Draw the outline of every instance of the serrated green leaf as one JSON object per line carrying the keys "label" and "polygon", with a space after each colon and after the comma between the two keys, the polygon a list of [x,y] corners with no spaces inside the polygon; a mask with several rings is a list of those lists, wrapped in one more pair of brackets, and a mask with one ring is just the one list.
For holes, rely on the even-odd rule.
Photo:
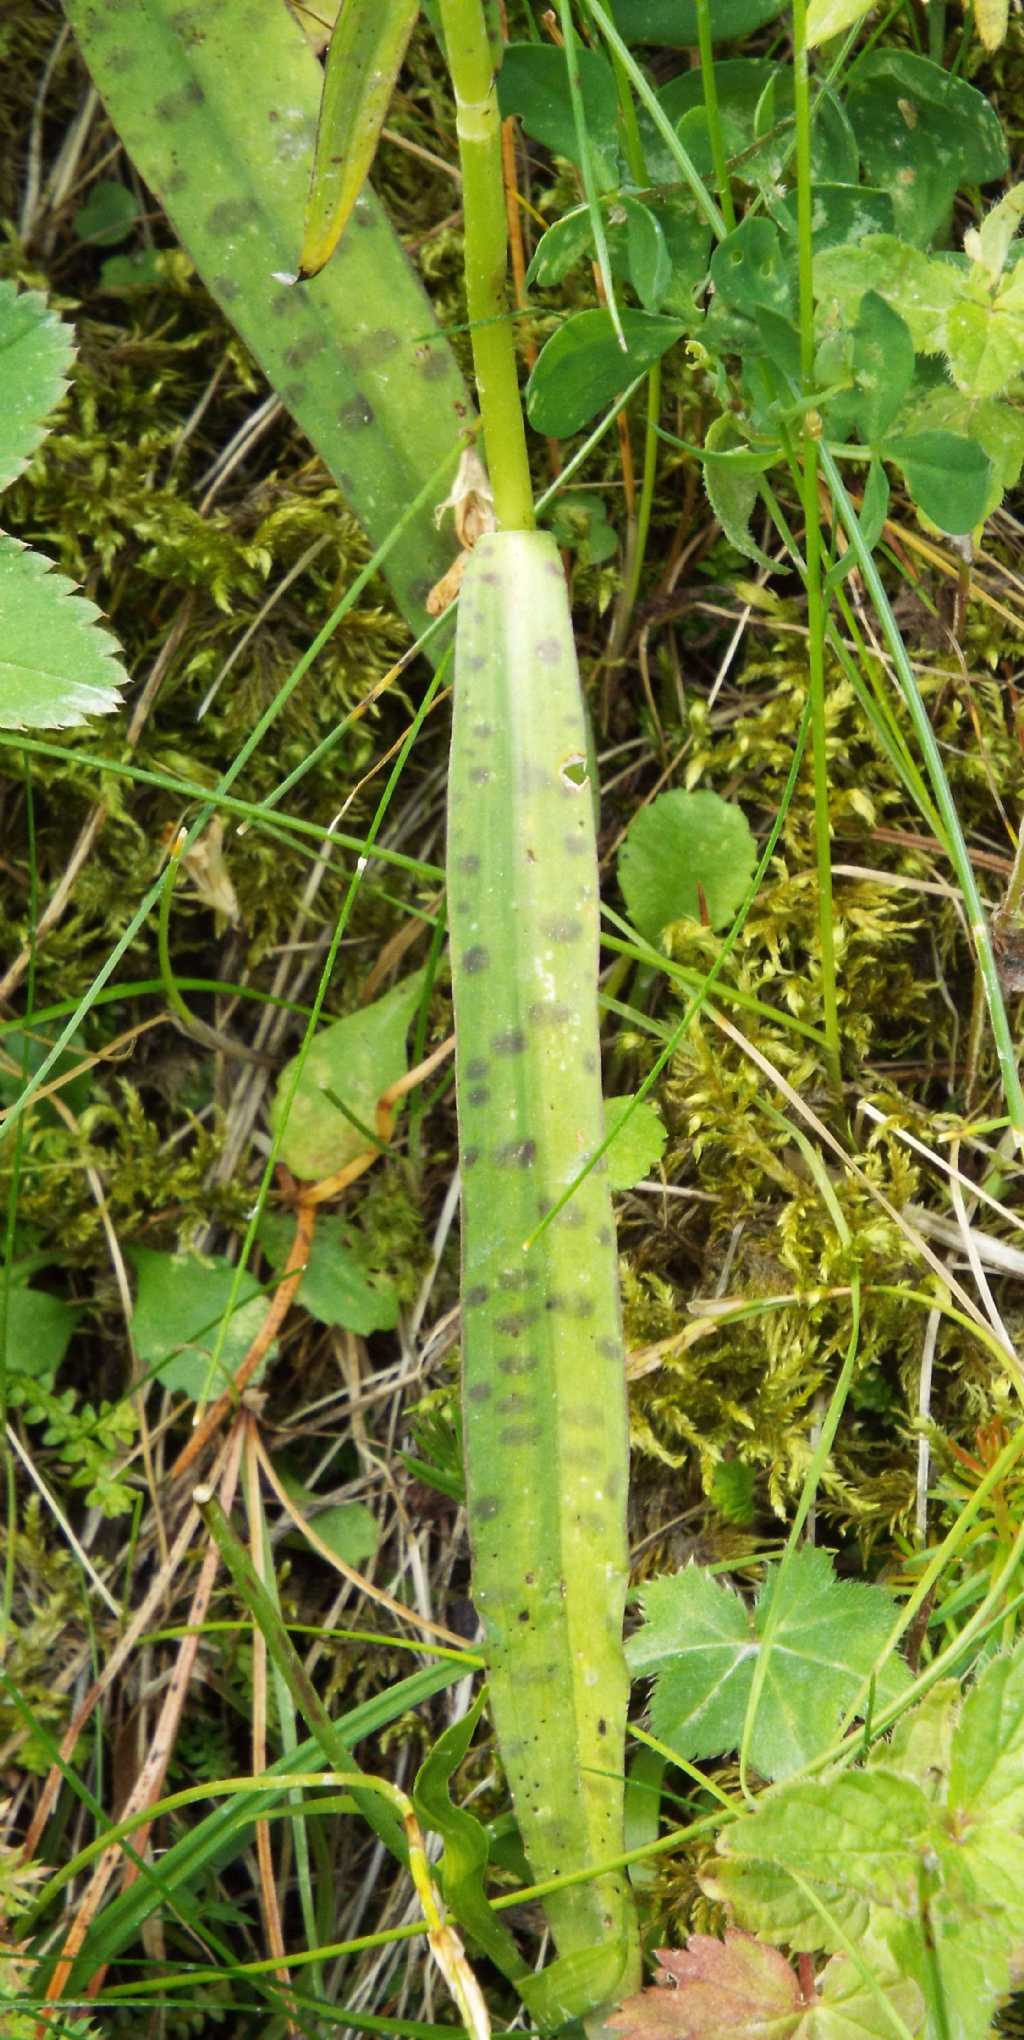
{"label": "serrated green leaf", "polygon": [[60,1366],[75,1327],[76,1312],[65,1300],[48,1292],[12,1282],[7,1291],[6,1304],[6,1365],[11,1375],[20,1374],[49,1384]]}
{"label": "serrated green leaf", "polygon": [[[381,999],[346,1016],[320,1031],[308,1052],[294,1099],[288,1107],[297,1057],[279,1075],[271,1116],[275,1132],[281,1131],[280,1158],[299,1180],[318,1180],[333,1174],[369,1147],[366,1136],[327,1095],[331,1091],[372,1134],[378,1100],[407,1070],[406,1034],[423,992],[424,973],[420,971],[399,983]],[[287,1123],[281,1123],[287,1105]]]}
{"label": "serrated green leaf", "polygon": [[649,368],[684,334],[685,327],[676,320],[628,310],[621,312],[621,323],[627,346],[625,353],[619,346],[609,313],[601,308],[572,315],[545,344],[530,376],[526,396],[529,420],[537,431],[560,438],[582,429],[632,381]]}
{"label": "serrated green leaf", "polygon": [[890,1950],[876,1941],[867,1951],[867,1978],[845,1952],[832,1957],[816,1981],[810,2001],[796,1972],[780,1952],[747,1934],[727,1928],[722,1941],[707,1935],[691,1935],[685,1950],[663,1950],[659,1956],[665,1983],[628,2000],[608,2024],[626,2040],[893,2040],[893,2010],[902,2021],[917,2024],[924,2007],[915,1981],[897,1976]]}
{"label": "serrated green leaf", "polygon": [[986,1817],[1008,1822],[1017,1820],[1024,1805],[1024,1649],[1020,1646],[1011,1654],[998,1657],[989,1664],[967,1696],[952,1739],[949,1792],[950,1804],[969,1814],[973,1822]]}
{"label": "serrated green leaf", "polygon": [[971,399],[981,399],[1001,395],[1024,368],[1024,303],[1018,306],[1011,301],[1008,293],[999,293],[994,302],[978,303],[965,298],[951,308],[945,324],[944,343],[951,373],[957,386]]}
{"label": "serrated green leaf", "polygon": [[635,1104],[633,1094],[605,1098],[606,1132],[615,1134],[614,1142],[607,1152],[609,1180],[613,1190],[626,1190],[643,1180],[660,1159],[665,1147],[667,1132],[655,1101],[649,1098]]}
{"label": "serrated green leaf", "polygon": [[977,441],[935,429],[892,438],[880,449],[884,457],[899,464],[914,503],[942,530],[955,535],[970,532],[984,517],[992,479],[992,464]]}
{"label": "serrated green leaf", "polygon": [[121,705],[119,689],[127,680],[113,636],[97,622],[101,611],[47,560],[12,537],[0,533],[0,727],[8,729],[56,729],[80,726],[91,716],[111,713]]}
{"label": "serrated green leaf", "polygon": [[[222,1257],[189,1253],[171,1254],[136,1248],[130,1254],[137,1276],[137,1292],[132,1321],[132,1338],[141,1371],[156,1372],[163,1387],[196,1400],[220,1394],[243,1359],[264,1321],[268,1305],[253,1276],[244,1272],[238,1292],[238,1303],[229,1321],[217,1369],[210,1371],[222,1316],[231,1294],[237,1271]],[[253,1379],[258,1381],[268,1361],[264,1360]]]}
{"label": "serrated green leaf", "polygon": [[[1002,275],[1012,242],[1020,230],[1024,212],[1024,183],[1018,183],[996,204],[988,211],[974,237],[977,244],[977,257],[991,279],[996,280]],[[969,237],[965,235],[965,249]]]}
{"label": "serrated green leaf", "polygon": [[[506,48],[497,81],[501,117],[519,116],[527,133],[555,153],[579,165],[579,141],[567,86],[565,56],[559,49],[536,42],[510,43]],[[618,97],[612,68],[598,52],[582,47],[578,50],[579,78],[593,171],[599,191],[614,190],[618,183]]]}
{"label": "serrated green leaf", "polygon": [[631,920],[648,941],[657,941],[667,925],[686,916],[720,929],[732,919],[744,898],[756,861],[756,843],[742,810],[708,789],[688,792],[676,789],[658,796],[648,807],[641,809],[629,827],[618,858],[618,878]]}
{"label": "serrated green leaf", "polygon": [[[770,1617],[772,1630],[766,1669],[751,1742],[751,1761],[767,1778],[787,1777],[829,1745],[840,1716],[875,1663],[892,1623],[892,1602],[884,1590],[869,1584],[836,1580],[828,1553],[804,1546],[793,1555],[785,1575],[770,1567],[755,1609],[695,1567],[646,1583],[639,1597],[646,1621],[626,1646],[631,1671],[655,1673],[650,1712],[655,1734],[681,1754],[692,1757],[724,1754],[739,1747],[763,1637]],[[907,1684],[905,1668],[891,1659],[879,1682],[879,1691],[894,1696]]]}
{"label": "serrated green leaf", "polygon": [[817,1881],[814,1891],[826,1913],[826,1919],[785,1870],[769,1862],[734,1860],[720,1855],[701,1867],[698,1881],[705,1895],[727,1906],[737,1922],[766,1939],[783,1943],[795,1952],[836,1951],[843,1947],[842,1935],[855,1940],[861,1940],[872,1914],[867,1899],[838,1882]]}
{"label": "serrated green leaf", "polygon": [[963,272],[948,263],[933,259],[894,235],[870,235],[858,245],[826,248],[814,258],[814,288],[817,301],[836,305],[850,325],[856,320],[865,293],[875,292],[900,316],[909,330],[915,350],[929,355],[943,352],[946,318],[963,291]]}
{"label": "serrated green leaf", "polygon": [[[339,1214],[320,1214],[308,1260],[295,1301],[322,1324],[338,1325],[365,1338],[376,1331],[393,1329],[398,1321],[398,1299],[392,1284],[368,1271],[365,1248]],[[260,1223],[259,1240],[277,1269],[284,1266],[294,1235],[294,1223],[280,1213],[265,1213]]]}
{"label": "serrated green leaf", "polygon": [[4,278],[0,282],[0,488],[4,488],[22,472],[47,429],[45,419],[67,387],[67,374],[75,351],[71,329],[50,310],[44,297],[37,291],[21,291]]}
{"label": "serrated green leaf", "polygon": [[899,1719],[888,1740],[881,1740],[872,1747],[867,1760],[868,1768],[882,1767],[909,1777],[916,1781],[931,1799],[945,1798],[952,1754],[952,1737],[962,1702],[962,1690],[958,1681],[947,1680],[937,1683],[919,1703]]}
{"label": "serrated green leaf", "polygon": [[916,1906],[922,1853],[938,1836],[935,1813],[925,1795],[912,1780],[878,1769],[869,1772],[850,1772],[821,1779],[800,1780],[764,1796],[750,1815],[742,1817],[723,1832],[719,1846],[728,1859],[774,1864],[780,1871],[794,1870],[814,1887],[839,1884],[879,1906],[895,1906],[906,1910]]}

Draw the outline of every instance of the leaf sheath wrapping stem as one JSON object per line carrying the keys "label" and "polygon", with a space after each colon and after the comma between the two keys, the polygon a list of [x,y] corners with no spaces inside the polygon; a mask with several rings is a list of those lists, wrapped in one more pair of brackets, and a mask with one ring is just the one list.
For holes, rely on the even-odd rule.
{"label": "leaf sheath wrapping stem", "polygon": [[[614,1857],[623,1845],[623,1756],[627,1685],[621,1630],[628,1568],[625,1523],[628,1442],[616,1246],[605,1164],[600,1163],[528,1252],[523,1245],[603,1137],[597,1008],[598,878],[584,720],[565,583],[555,543],[547,534],[500,532],[480,540],[465,574],[458,622],[448,864],[463,1198],[463,1354],[467,1489],[476,1604],[485,1628],[493,1717],[525,1847],[538,1880]],[[606,1953],[597,2004],[632,1987],[636,1960],[631,1904],[623,1879],[607,1875],[546,1900],[558,1954],[573,1957],[600,1944]]]}

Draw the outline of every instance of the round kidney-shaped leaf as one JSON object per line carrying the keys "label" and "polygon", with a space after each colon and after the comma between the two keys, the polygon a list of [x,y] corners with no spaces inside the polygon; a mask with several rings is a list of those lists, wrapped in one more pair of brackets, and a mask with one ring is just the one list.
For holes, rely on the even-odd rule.
{"label": "round kidney-shaped leaf", "polygon": [[619,881],[631,919],[647,940],[657,941],[665,927],[686,916],[706,921],[716,930],[732,919],[745,897],[757,856],[753,835],[740,808],[709,790],[691,791],[675,790],[662,794],[638,814],[629,829],[618,860]]}

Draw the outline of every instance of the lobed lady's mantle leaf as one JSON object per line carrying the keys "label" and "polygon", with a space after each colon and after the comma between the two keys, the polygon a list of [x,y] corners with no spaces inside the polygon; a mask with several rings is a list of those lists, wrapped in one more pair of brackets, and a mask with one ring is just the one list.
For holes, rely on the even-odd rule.
{"label": "lobed lady's mantle leaf", "polygon": [[626,1190],[639,1183],[660,1160],[666,1143],[667,1133],[656,1103],[651,1099],[635,1100],[633,1094],[605,1098],[605,1119],[607,1132],[614,1132],[615,1139],[607,1154],[610,1187],[615,1190]]}
{"label": "lobed lady's mantle leaf", "polygon": [[727,1930],[723,1942],[707,1935],[692,1935],[685,1950],[658,1950],[661,1972],[657,1985],[628,2000],[607,2023],[628,2040],[727,2040],[727,2036],[777,2036],[777,2040],[785,2040],[796,2031],[804,1999],[797,1976],[780,1952],[741,1932]]}
{"label": "lobed lady's mantle leaf", "polygon": [[72,330],[49,309],[45,299],[39,291],[20,291],[9,280],[0,280],[0,488],[4,488],[22,472],[46,431],[45,418],[67,388],[67,374],[74,352]]}
{"label": "lobed lady's mantle leaf", "polygon": [[[893,1606],[884,1589],[864,1583],[837,1581],[828,1554],[807,1546],[795,1552],[785,1573],[771,1567],[754,1610],[696,1566],[646,1583],[639,1597],[646,1621],[626,1646],[632,1674],[654,1673],[650,1720],[655,1734],[685,1757],[721,1755],[739,1748],[757,1662],[770,1618],[773,1628],[750,1752],[753,1765],[770,1779],[789,1776],[829,1745],[839,1719],[879,1655],[892,1624]],[[889,1659],[878,1681],[878,1697],[896,1696],[907,1683],[903,1664]]]}
{"label": "lobed lady's mantle leaf", "polygon": [[905,2024],[917,2025],[921,1997],[913,1981],[895,1978],[891,1958],[884,1949],[872,1949],[868,1958],[876,1983],[874,1989],[845,1954],[833,1958],[805,1992],[800,1980],[779,1951],[735,1930],[726,1930],[723,1942],[706,1935],[692,1935],[685,1951],[659,1950],[660,1984],[631,1999],[606,2023],[629,2040],[854,2040],[888,2040],[896,2029],[890,2015],[890,2005]]}
{"label": "lobed lady's mantle leaf", "polygon": [[51,562],[8,535],[0,534],[0,727],[14,730],[66,728],[81,725],[92,715],[112,713],[121,704],[119,689],[127,680],[113,636],[96,622],[100,614],[95,604],[76,592],[73,581],[53,569]]}
{"label": "lobed lady's mantle leaf", "polygon": [[279,1153],[284,1164],[301,1180],[318,1180],[333,1174],[370,1146],[365,1133],[346,1116],[345,1107],[374,1135],[376,1107],[383,1093],[407,1072],[406,1034],[423,992],[423,971],[401,981],[381,999],[346,1016],[320,1031],[309,1050],[294,1098],[289,1105],[296,1058],[280,1074],[271,1117],[275,1132],[282,1127],[283,1114],[287,1108]]}

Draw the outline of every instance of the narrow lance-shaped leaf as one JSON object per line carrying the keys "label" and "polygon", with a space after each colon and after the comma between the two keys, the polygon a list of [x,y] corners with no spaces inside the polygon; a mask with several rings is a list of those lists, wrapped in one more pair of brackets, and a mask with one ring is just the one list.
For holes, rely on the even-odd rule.
{"label": "narrow lance-shaped leaf", "polygon": [[380,135],[418,12],[418,0],[344,0],[329,46],[300,260],[300,273],[306,278],[316,275],[328,261],[344,231],[374,159]]}
{"label": "narrow lance-shaped leaf", "polygon": [[[353,226],[335,260],[319,277],[289,286],[280,276],[295,271],[322,78],[320,68],[287,6],[260,6],[258,36],[253,31],[251,0],[223,0],[201,9],[174,0],[139,0],[127,11],[90,0],[67,0],[66,11],[97,87],[139,172],[161,203],[212,293],[327,466],[374,543],[382,542],[449,453],[473,412],[467,389],[398,239],[369,188],[358,198]],[[407,620],[418,633],[427,624],[426,595],[451,564],[451,547],[425,506],[392,548],[383,571]]]}
{"label": "narrow lance-shaped leaf", "polygon": [[[449,879],[463,1198],[463,1363],[467,1489],[476,1603],[484,1625],[493,1717],[525,1847],[537,1878],[611,1858],[623,1847],[623,1727],[627,1682],[621,1636],[626,1579],[625,1480],[628,1447],[616,1252],[606,1164],[599,1164],[528,1248],[528,1243],[604,1136],[596,997],[598,894],[592,796],[586,765],[586,737],[564,577],[552,537],[507,531],[484,537],[471,557],[460,601],[450,790]],[[632,1908],[623,1879],[609,1873],[547,1899],[555,1943],[565,1963],[583,1965],[580,2011],[631,1987],[635,1971]]]}

